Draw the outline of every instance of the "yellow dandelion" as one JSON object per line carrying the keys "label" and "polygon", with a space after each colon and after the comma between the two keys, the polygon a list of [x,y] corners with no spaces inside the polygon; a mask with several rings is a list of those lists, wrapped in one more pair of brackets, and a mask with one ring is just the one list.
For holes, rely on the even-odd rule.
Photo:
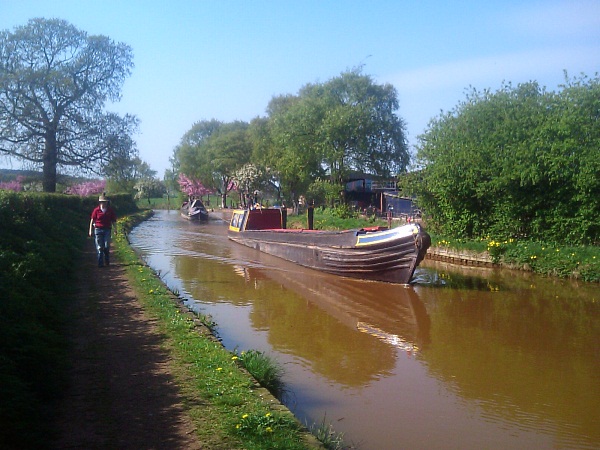
{"label": "yellow dandelion", "polygon": [[249,417],[249,415],[248,414],[244,414],[242,417],[242,419],[245,419]]}
{"label": "yellow dandelion", "polygon": [[239,424],[236,424],[236,429],[240,429],[241,428],[241,424],[237,423]]}
{"label": "yellow dandelion", "polygon": [[269,433],[272,433],[273,431],[274,430],[270,427],[266,427],[265,431]]}
{"label": "yellow dandelion", "polygon": [[151,288],[149,291],[149,294],[153,294],[154,292],[153,288],[152,290]]}
{"label": "yellow dandelion", "polygon": [[218,371],[222,371],[224,369],[222,367],[218,367],[216,370]]}
{"label": "yellow dandelion", "polygon": [[237,356],[233,356],[231,359],[235,361],[236,360],[239,358]]}
{"label": "yellow dandelion", "polygon": [[267,417],[267,418],[271,416],[271,413],[267,413],[266,412],[265,417]]}

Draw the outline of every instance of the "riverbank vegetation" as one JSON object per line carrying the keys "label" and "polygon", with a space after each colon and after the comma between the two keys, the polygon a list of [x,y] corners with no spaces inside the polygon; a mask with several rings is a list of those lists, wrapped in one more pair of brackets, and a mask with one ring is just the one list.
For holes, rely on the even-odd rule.
{"label": "riverbank vegetation", "polygon": [[[65,327],[68,317],[67,310],[75,268],[73,261],[77,261],[86,238],[90,212],[97,203],[95,198],[33,193],[17,193],[0,189],[0,412],[0,447],[13,449],[16,442],[18,448],[42,448],[52,434],[51,423],[55,403],[60,397],[66,385],[67,353]],[[113,198],[119,212],[125,212],[135,207],[128,196]]]}
{"label": "riverbank vegetation", "polygon": [[600,78],[567,79],[559,92],[549,92],[534,82],[513,86],[507,83],[497,92],[472,90],[465,100],[451,111],[431,121],[427,132],[420,137],[415,163],[421,170],[400,179],[403,192],[415,195],[426,216],[428,228],[443,235],[471,239],[490,238],[503,243],[510,240],[543,242],[569,246],[584,245],[599,246],[600,240]]}

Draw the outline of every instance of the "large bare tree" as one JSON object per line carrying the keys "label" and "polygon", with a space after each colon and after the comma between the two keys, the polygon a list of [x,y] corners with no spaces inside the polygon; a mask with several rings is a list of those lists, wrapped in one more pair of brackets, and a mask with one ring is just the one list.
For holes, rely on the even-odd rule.
{"label": "large bare tree", "polygon": [[90,36],[62,19],[31,19],[25,26],[16,27],[12,33],[7,30],[0,32],[0,153],[26,161],[43,170],[43,187],[46,192],[56,191],[57,169],[61,169],[102,174],[103,166],[116,157],[127,158],[136,155],[135,144],[131,137],[137,126],[137,119],[130,115],[121,116],[104,111],[106,101],[120,101],[122,84],[133,68],[131,47],[123,43],[116,43],[105,36]]}

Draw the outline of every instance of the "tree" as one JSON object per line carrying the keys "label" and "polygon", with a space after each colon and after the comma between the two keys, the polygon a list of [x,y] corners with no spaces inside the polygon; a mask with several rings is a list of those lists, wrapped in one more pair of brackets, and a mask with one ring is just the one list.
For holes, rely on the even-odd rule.
{"label": "tree", "polygon": [[235,184],[237,190],[240,195],[240,202],[243,206],[247,206],[247,199],[254,195],[254,192],[260,191],[264,181],[264,174],[262,170],[253,163],[248,163],[234,171],[231,181]]}
{"label": "tree", "polygon": [[4,31],[0,32],[0,153],[27,161],[43,170],[43,191],[56,191],[57,170],[62,169],[102,174],[104,164],[116,157],[127,158],[136,152],[131,135],[137,127],[137,119],[130,115],[121,116],[103,111],[105,101],[118,101],[123,82],[133,68],[131,48],[127,44],[113,42],[106,36],[90,36],[63,20],[31,19],[27,25],[16,28],[14,32]]}
{"label": "tree", "polygon": [[316,178],[324,175],[324,169],[321,164],[322,159],[319,152],[317,130],[322,116],[313,101],[289,95],[272,98],[267,109],[269,115],[268,122],[262,125],[258,122],[252,122],[257,126],[263,126],[268,134],[268,138],[263,138],[259,144],[255,144],[254,153],[258,155],[261,163],[268,169],[268,173],[277,175],[280,192],[283,191],[285,196],[296,208],[299,195],[306,191],[311,182]]}
{"label": "tree", "polygon": [[70,186],[66,189],[65,193],[73,195],[85,196],[89,196],[95,194],[99,194],[106,191],[106,180],[92,180]]}
{"label": "tree", "polygon": [[418,162],[423,169],[414,184],[420,205],[430,217],[431,227],[449,235],[465,237],[482,237],[490,235],[501,239],[526,236],[553,242],[586,244],[598,242],[600,238],[600,125],[600,78],[568,80],[559,93],[548,92],[534,81],[517,85],[506,84],[496,92],[474,90],[453,110],[431,121],[425,134],[419,137]]}
{"label": "tree", "polygon": [[217,189],[221,193],[222,207],[226,207],[226,199],[228,192],[234,187],[233,180],[235,171],[250,161],[252,153],[252,144],[248,132],[248,123],[240,121],[224,124],[217,132],[212,134],[207,144],[208,148],[207,155],[210,162],[209,164],[212,170],[214,181],[218,180]]}
{"label": "tree", "polygon": [[211,136],[223,126],[222,122],[213,119],[200,121],[195,123],[190,130],[185,133],[180,142],[173,151],[173,155],[170,159],[172,166],[173,175],[180,173],[184,173],[188,176],[200,181],[205,185],[216,189],[219,185],[214,183],[212,168],[210,164],[210,157],[207,153],[208,149],[207,143]]}
{"label": "tree", "polygon": [[133,192],[137,183],[143,180],[151,180],[155,179],[157,172],[151,169],[149,164],[137,157],[131,158],[127,158],[123,156],[113,157],[113,159],[107,163],[103,170],[104,173],[107,177],[108,185],[107,189],[114,192]]}
{"label": "tree", "polygon": [[322,85],[305,86],[303,95],[319,106],[314,109],[320,118],[317,136],[324,164],[328,167],[332,183],[342,183],[350,171],[357,171],[385,177],[396,175],[405,170],[409,162],[408,146],[404,132],[405,124],[395,113],[399,106],[395,89],[391,84],[379,85],[374,83],[370,76],[363,75],[359,68],[344,73]]}
{"label": "tree", "polygon": [[165,185],[160,180],[153,178],[149,178],[145,179],[141,179],[135,184],[134,189],[137,191],[134,198],[139,200],[145,198],[147,199],[148,204],[151,204],[150,199],[154,197],[161,197],[165,192]]}
{"label": "tree", "polygon": [[186,194],[190,198],[195,197],[199,197],[201,200],[204,195],[206,195],[213,193],[212,189],[207,188],[203,185],[201,181],[191,178],[180,172],[177,181],[179,185],[181,192]]}
{"label": "tree", "polygon": [[269,115],[268,128],[270,139],[263,139],[263,148],[259,154],[268,159],[264,164],[280,175],[282,185],[294,202],[295,197],[306,190],[311,183],[318,178],[324,179],[327,174],[331,183],[337,185],[342,184],[352,170],[388,178],[405,170],[409,161],[408,147],[404,132],[405,124],[395,113],[398,108],[397,91],[390,85],[378,85],[368,76],[362,74],[359,68],[344,73],[325,83],[308,84],[301,88],[297,96],[280,96],[272,99],[267,109]]}

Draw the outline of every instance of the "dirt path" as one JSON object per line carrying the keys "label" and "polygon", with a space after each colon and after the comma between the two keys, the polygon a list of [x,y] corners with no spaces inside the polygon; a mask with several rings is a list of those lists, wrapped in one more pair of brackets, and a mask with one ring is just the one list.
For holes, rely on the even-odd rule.
{"label": "dirt path", "polygon": [[72,385],[58,417],[60,437],[54,449],[198,449],[204,448],[195,436],[193,424],[182,409],[182,400],[169,370],[169,355],[160,347],[163,340],[154,323],[146,317],[133,292],[128,286],[124,268],[117,263],[105,268],[96,267],[93,243],[90,239],[80,262],[77,299],[74,304],[71,337],[73,344],[72,356],[73,366],[71,372]]}

